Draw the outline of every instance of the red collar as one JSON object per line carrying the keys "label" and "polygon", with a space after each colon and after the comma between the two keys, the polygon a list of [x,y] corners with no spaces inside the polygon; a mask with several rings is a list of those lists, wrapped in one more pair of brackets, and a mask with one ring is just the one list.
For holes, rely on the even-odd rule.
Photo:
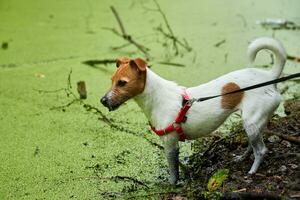
{"label": "red collar", "polygon": [[178,134],[179,138],[179,141],[184,141],[186,138],[182,128],[181,123],[184,123],[186,120],[187,119],[186,114],[190,108],[191,106],[188,101],[190,98],[185,89],[184,88],[182,96],[183,98],[183,105],[173,123],[168,126],[164,129],[157,130],[150,124],[152,131],[154,131],[157,135],[161,136],[165,135],[174,131]]}

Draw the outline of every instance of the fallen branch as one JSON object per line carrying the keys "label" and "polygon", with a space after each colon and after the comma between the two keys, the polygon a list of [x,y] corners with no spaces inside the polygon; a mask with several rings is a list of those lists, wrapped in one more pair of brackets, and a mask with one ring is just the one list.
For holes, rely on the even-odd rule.
{"label": "fallen branch", "polygon": [[[71,88],[72,90],[71,77],[72,73],[72,69],[71,69],[68,75],[67,82],[67,89],[71,91],[69,92],[72,93]],[[73,96],[76,97],[75,93]]]}
{"label": "fallen branch", "polygon": [[116,175],[118,176],[106,177],[97,176],[85,177],[79,177],[79,179],[100,179],[104,180],[121,181],[130,181],[134,183],[135,184],[137,184],[147,188],[149,188],[146,184],[139,180],[135,178],[127,176],[120,176]]}
{"label": "fallen branch", "polygon": [[100,120],[104,122],[110,126],[114,125],[113,124],[112,120],[106,117],[98,108],[88,104],[84,103],[83,102],[83,106],[86,110],[87,111],[94,111],[95,114],[99,114],[101,117],[102,118],[97,118]]}
{"label": "fallen branch", "polygon": [[[118,125],[111,119],[107,118],[98,108],[88,104],[84,103],[83,102],[83,106],[86,110],[87,111],[94,111],[94,114],[98,114],[102,117],[101,118],[97,118],[102,121],[108,125],[113,129],[117,129],[116,130],[137,136],[140,134],[136,132]],[[152,141],[144,136],[143,138],[152,145],[156,147],[161,150],[165,149],[160,145],[153,141]]]}
{"label": "fallen branch", "polygon": [[218,47],[220,46],[226,42],[226,39],[224,39],[218,42],[213,46]]}
{"label": "fallen branch", "polygon": [[162,10],[160,6],[156,0],[153,0],[157,8],[156,11],[158,11],[161,15],[165,24],[166,27],[168,31],[168,33],[164,32],[162,28],[163,27],[157,27],[156,30],[157,30],[163,34],[166,37],[172,40],[174,51],[175,49],[175,55],[178,55],[179,51],[177,44],[184,48],[188,51],[191,51],[192,49],[189,45],[185,39],[182,43],[176,36],[175,36],[173,31],[169,23],[165,14]]}
{"label": "fallen branch", "polygon": [[129,37],[129,35],[127,35],[125,29],[121,20],[118,13],[113,6],[110,6],[111,9],[113,13],[114,14],[117,21],[121,30],[122,34],[124,38],[127,37]]}
{"label": "fallen branch", "polygon": [[157,27],[156,30],[163,34],[165,37],[171,39],[173,43],[173,47],[175,50],[175,55],[178,55],[179,51],[178,46],[177,48],[177,44],[178,44],[183,47],[188,51],[191,51],[192,49],[186,42],[185,40],[185,43],[181,42],[178,38],[171,34],[169,34],[165,32],[164,31],[161,27]]}
{"label": "fallen branch", "polygon": [[127,41],[131,44],[133,45],[145,55],[148,60],[150,56],[148,52],[149,50],[149,49],[135,41],[131,35],[127,34],[127,33],[120,17],[118,13],[114,7],[112,6],[110,6],[111,9],[117,21],[121,31],[121,33],[119,33],[116,29],[112,28],[105,28],[103,29],[109,30],[118,36],[123,38],[123,39]]}
{"label": "fallen branch", "polygon": [[135,178],[127,176],[112,176],[114,177],[109,177],[110,179],[115,180],[121,180],[128,181],[128,180],[140,185],[145,186],[143,187],[149,188],[146,184],[140,181]]}
{"label": "fallen branch", "polygon": [[116,59],[104,59],[102,60],[87,60],[82,62],[82,63],[92,67],[95,67],[95,65],[106,65],[114,63],[116,63]]}
{"label": "fallen branch", "polygon": [[113,50],[118,50],[126,47],[132,44],[130,43],[126,43],[124,44],[119,46],[113,47],[110,48]]}
{"label": "fallen branch", "polygon": [[78,99],[73,99],[73,100],[64,105],[58,106],[54,106],[49,109],[52,110],[61,110],[65,111],[66,108],[74,104],[75,103],[81,101]]}
{"label": "fallen branch", "polygon": [[286,135],[272,131],[266,130],[268,131],[265,131],[266,134],[271,135],[275,135],[285,140],[295,143],[300,144],[300,138],[298,137]]}
{"label": "fallen branch", "polygon": [[62,89],[52,90],[47,90],[33,89],[33,90],[38,92],[41,93],[56,93],[61,91],[65,91],[67,89],[65,88],[60,88]]}
{"label": "fallen branch", "polygon": [[[173,40],[173,46],[175,50],[175,54],[177,55],[178,54],[177,39],[174,35],[173,31],[170,25],[169,24],[169,23],[165,14],[162,10],[160,6],[156,0],[153,0],[156,5],[158,11],[162,16],[166,26],[169,32],[170,33],[165,35],[169,35],[168,37]],[[164,33],[162,30],[161,28],[161,32]]]}
{"label": "fallen branch", "polygon": [[169,62],[165,62],[161,61],[163,62],[158,62],[159,64],[166,65],[174,66],[179,67],[185,67],[185,65],[184,64],[176,63]]}
{"label": "fallen branch", "polygon": [[287,55],[287,60],[290,60],[297,63],[300,63],[300,57],[293,56],[289,55]]}
{"label": "fallen branch", "polygon": [[192,49],[189,45],[187,41],[184,38],[182,41],[177,38],[174,33],[171,27],[165,14],[156,0],[153,0],[154,4],[155,2],[156,8],[154,9],[150,8],[146,8],[142,3],[142,5],[145,10],[150,11],[159,12],[161,15],[163,19],[165,25],[167,29],[167,32],[165,32],[161,26],[159,26],[156,28],[154,29],[161,33],[168,39],[169,39],[172,41],[173,47],[175,51],[175,55],[178,55],[179,51],[178,45],[179,46],[180,46],[187,50],[187,51],[191,51]]}

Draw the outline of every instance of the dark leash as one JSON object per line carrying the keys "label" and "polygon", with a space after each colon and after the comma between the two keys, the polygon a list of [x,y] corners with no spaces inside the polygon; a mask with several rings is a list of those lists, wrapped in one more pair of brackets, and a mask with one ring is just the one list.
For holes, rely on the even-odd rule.
{"label": "dark leash", "polygon": [[226,93],[221,94],[217,95],[204,97],[198,98],[193,98],[188,101],[188,102],[190,105],[194,103],[195,102],[200,102],[207,101],[207,100],[215,98],[232,94],[245,91],[251,90],[257,88],[263,87],[269,85],[281,82],[295,78],[300,77],[300,73],[296,73],[294,74],[280,78],[279,78],[269,81],[257,84],[243,88]]}

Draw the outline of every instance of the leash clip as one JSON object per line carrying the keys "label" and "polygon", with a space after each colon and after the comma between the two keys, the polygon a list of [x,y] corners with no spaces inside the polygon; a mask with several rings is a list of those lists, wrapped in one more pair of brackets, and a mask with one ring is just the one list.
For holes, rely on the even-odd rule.
{"label": "leash clip", "polygon": [[192,106],[193,103],[197,101],[197,99],[193,98],[191,99],[189,99],[186,104],[190,106]]}

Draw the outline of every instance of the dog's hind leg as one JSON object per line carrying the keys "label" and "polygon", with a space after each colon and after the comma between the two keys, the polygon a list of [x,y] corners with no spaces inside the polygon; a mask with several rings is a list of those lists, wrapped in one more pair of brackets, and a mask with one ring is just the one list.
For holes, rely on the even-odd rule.
{"label": "dog's hind leg", "polygon": [[267,152],[267,149],[263,141],[262,131],[264,127],[267,123],[269,119],[280,103],[281,99],[280,95],[275,88],[268,88],[266,89],[258,89],[254,92],[248,95],[245,101],[241,106],[242,116],[244,128],[246,132],[249,139],[249,142],[253,150],[254,156],[255,157],[253,165],[248,173],[251,174],[255,174],[264,157]]}
{"label": "dog's hind leg", "polygon": [[244,127],[248,136],[250,144],[251,144],[254,154],[255,159],[249,172],[247,173],[252,174],[256,173],[257,170],[263,160],[264,157],[267,151],[267,149],[263,141],[263,138],[261,132],[262,129],[264,124],[261,125],[263,126],[259,126],[253,123],[249,123],[246,121],[244,121]]}

